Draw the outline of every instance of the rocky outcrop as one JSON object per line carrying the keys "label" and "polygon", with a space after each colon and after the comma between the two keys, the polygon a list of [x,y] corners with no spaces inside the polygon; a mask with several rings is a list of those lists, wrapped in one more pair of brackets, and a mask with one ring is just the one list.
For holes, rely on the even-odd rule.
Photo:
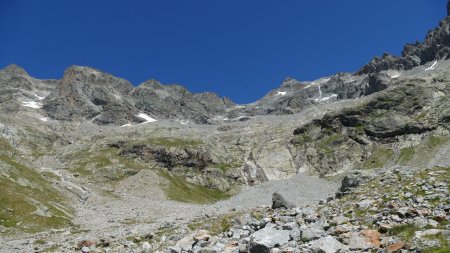
{"label": "rocky outcrop", "polygon": [[[386,158],[392,156],[392,151],[386,150],[380,150],[380,145],[390,144],[390,147],[401,146],[400,142],[407,140],[411,136],[422,136],[439,128],[447,129],[449,125],[441,123],[447,119],[448,109],[442,109],[449,106],[448,101],[449,91],[445,83],[428,83],[421,80],[410,80],[403,84],[384,91],[369,99],[363,104],[353,108],[344,110],[337,113],[326,114],[321,120],[317,120],[298,128],[294,132],[295,137],[291,142],[297,151],[296,159],[298,166],[315,171],[322,175],[354,168],[368,166],[365,162],[372,157],[379,156]],[[384,164],[386,161],[379,162]]]}
{"label": "rocky outcrop", "polygon": [[344,73],[340,73],[330,77],[317,80],[313,82],[300,82],[292,78],[288,78],[283,82],[279,88],[270,92],[261,99],[252,104],[247,105],[230,109],[227,113],[227,118],[232,119],[242,119],[245,117],[249,117],[261,115],[287,115],[301,112],[310,107],[346,99],[357,99],[383,90],[387,88],[391,85],[393,79],[388,75],[380,73],[375,73],[364,76],[360,76]]}
{"label": "rocky outcrop", "polygon": [[161,164],[163,166],[167,168],[172,168],[178,166],[182,166],[202,170],[213,162],[208,152],[202,148],[186,147],[169,147],[146,145],[135,145],[130,148],[124,150],[120,153],[125,156],[130,156],[132,155],[137,156],[145,161],[154,160]]}
{"label": "rocky outcrop", "polygon": [[50,117],[60,120],[74,120],[87,119],[99,124],[114,124],[121,125],[134,121],[141,122],[134,116],[139,112],[134,107],[133,102],[127,98],[128,94],[132,91],[133,87],[130,83],[124,80],[91,68],[73,66],[65,71],[63,79],[59,83],[55,90],[44,100],[44,109]]}
{"label": "rocky outcrop", "polygon": [[0,111],[11,113],[16,112],[24,108],[23,105],[24,102],[32,102],[40,105],[42,99],[48,95],[56,86],[57,80],[40,80],[30,77],[28,73],[22,68],[14,64],[8,66],[0,71]]}
{"label": "rocky outcrop", "polygon": [[272,209],[282,208],[289,209],[287,208],[292,208],[294,205],[286,200],[282,195],[276,192],[272,194]]}
{"label": "rocky outcrop", "polygon": [[163,85],[159,82],[155,80],[151,80],[143,83],[134,89],[131,95],[136,104],[136,108],[145,112],[157,118],[172,119],[190,119],[196,123],[205,124],[209,123],[214,116],[224,114],[228,108],[234,106],[233,102],[226,98],[219,98],[216,94],[207,92],[205,93],[193,94],[183,87],[178,85]]}

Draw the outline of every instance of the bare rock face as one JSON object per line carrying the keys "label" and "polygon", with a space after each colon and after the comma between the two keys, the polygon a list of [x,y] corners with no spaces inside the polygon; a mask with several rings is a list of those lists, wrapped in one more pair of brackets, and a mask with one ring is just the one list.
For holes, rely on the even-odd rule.
{"label": "bare rock face", "polygon": [[150,80],[143,83],[134,89],[131,96],[135,102],[136,108],[145,112],[157,118],[172,119],[188,119],[192,120],[196,123],[205,124],[209,123],[210,119],[217,115],[224,114],[228,108],[234,106],[234,103],[230,100],[226,98],[221,98],[215,94],[208,92],[196,94],[193,94],[183,87],[179,85],[163,85],[159,82],[155,80]]}
{"label": "bare rock face", "polygon": [[132,102],[125,97],[132,91],[133,86],[127,81],[99,71],[90,68],[73,66],[66,70],[63,78],[57,87],[44,102],[44,108],[50,117],[61,120],[75,120],[83,118],[94,121],[99,124],[125,124],[130,121],[134,121],[137,111],[134,107]]}
{"label": "bare rock face", "polygon": [[379,145],[397,143],[412,135],[426,136],[445,124],[448,118],[448,109],[443,109],[449,106],[447,100],[436,97],[437,93],[442,97],[450,95],[448,88],[445,84],[431,83],[425,83],[420,80],[413,80],[388,90],[380,92],[362,105],[351,108],[335,113],[326,114],[322,119],[317,120],[298,128],[294,132],[295,136],[291,142],[297,153],[298,166],[309,168],[322,175],[346,170],[355,169],[359,166],[373,166],[366,164],[371,157],[379,162],[373,162],[375,166],[381,166],[393,155],[392,151],[380,149]]}
{"label": "bare rock face", "polygon": [[55,88],[57,81],[55,80],[40,80],[30,77],[28,73],[22,68],[16,65],[12,64],[1,70],[0,71],[0,110],[7,112],[12,112],[20,110],[21,106],[21,102],[39,101],[50,93]]}
{"label": "bare rock face", "polygon": [[126,156],[130,156],[135,155],[145,160],[154,160],[160,163],[167,168],[172,168],[178,166],[193,167],[191,168],[204,169],[208,165],[212,163],[212,159],[207,151],[201,148],[187,147],[169,147],[145,145],[135,145],[130,148],[123,151],[122,154]]}

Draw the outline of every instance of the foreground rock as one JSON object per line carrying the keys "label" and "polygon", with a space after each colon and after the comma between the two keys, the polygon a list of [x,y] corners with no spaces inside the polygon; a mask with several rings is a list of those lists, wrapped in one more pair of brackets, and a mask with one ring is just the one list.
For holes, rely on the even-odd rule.
{"label": "foreground rock", "polygon": [[[241,213],[231,213],[225,217],[213,219],[211,225],[215,228],[226,221],[226,226],[222,226],[209,237],[209,232],[200,229],[196,234],[202,236],[196,240],[190,240],[186,248],[171,248],[172,252],[268,252],[324,252],[328,253],[343,252],[398,252],[403,249],[408,251],[443,250],[447,250],[450,231],[448,224],[450,207],[448,201],[450,196],[447,187],[450,180],[450,168],[435,168],[423,170],[410,167],[399,167],[391,172],[383,171],[382,175],[376,176],[359,186],[348,191],[344,197],[337,199],[331,199],[326,203],[315,207],[293,208],[260,208]],[[370,200],[369,205],[357,204],[364,200]],[[171,252],[163,249],[159,252]],[[209,226],[207,221],[204,226]]]}

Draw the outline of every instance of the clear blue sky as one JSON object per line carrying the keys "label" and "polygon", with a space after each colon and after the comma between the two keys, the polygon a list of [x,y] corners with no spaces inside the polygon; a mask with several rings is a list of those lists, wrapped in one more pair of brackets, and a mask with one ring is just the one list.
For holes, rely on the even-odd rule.
{"label": "clear blue sky", "polygon": [[193,92],[212,91],[241,103],[254,101],[278,86],[285,77],[290,76],[300,80],[311,80],[338,72],[354,72],[374,56],[387,52],[399,54],[405,43],[423,39],[428,30],[437,26],[440,19],[446,16],[446,0],[272,0],[135,0],[131,1],[91,0],[64,1],[60,0],[0,0],[0,69],[12,63],[22,66],[33,76],[39,78],[61,78],[64,70],[71,65],[91,66],[129,80],[135,85],[152,78],[157,79],[166,84],[171,83],[182,84]]}

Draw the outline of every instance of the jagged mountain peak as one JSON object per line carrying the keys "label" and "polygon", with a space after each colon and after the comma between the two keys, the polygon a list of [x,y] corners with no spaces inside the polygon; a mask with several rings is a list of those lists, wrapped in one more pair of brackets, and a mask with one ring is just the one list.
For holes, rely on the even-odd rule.
{"label": "jagged mountain peak", "polygon": [[15,64],[11,64],[4,68],[5,69],[0,70],[1,72],[6,73],[11,75],[20,76],[29,76],[29,74],[21,67]]}
{"label": "jagged mountain peak", "polygon": [[150,88],[161,87],[163,84],[157,80],[155,79],[152,79],[148,80],[138,85],[137,87],[146,88]]}
{"label": "jagged mountain peak", "polygon": [[[356,74],[360,75],[372,73],[375,73],[386,70],[409,70],[415,67],[426,64],[431,61],[450,58],[450,16],[447,16],[440,22],[438,27],[428,32],[423,42],[417,42],[413,44],[407,44],[405,45],[400,57],[397,57],[386,53],[381,57],[375,57],[367,64],[360,69]],[[450,14],[450,1],[447,5],[448,14]]]}
{"label": "jagged mountain peak", "polygon": [[300,84],[301,84],[301,82],[291,77],[288,77],[284,79],[281,85],[281,88],[291,88]]}

